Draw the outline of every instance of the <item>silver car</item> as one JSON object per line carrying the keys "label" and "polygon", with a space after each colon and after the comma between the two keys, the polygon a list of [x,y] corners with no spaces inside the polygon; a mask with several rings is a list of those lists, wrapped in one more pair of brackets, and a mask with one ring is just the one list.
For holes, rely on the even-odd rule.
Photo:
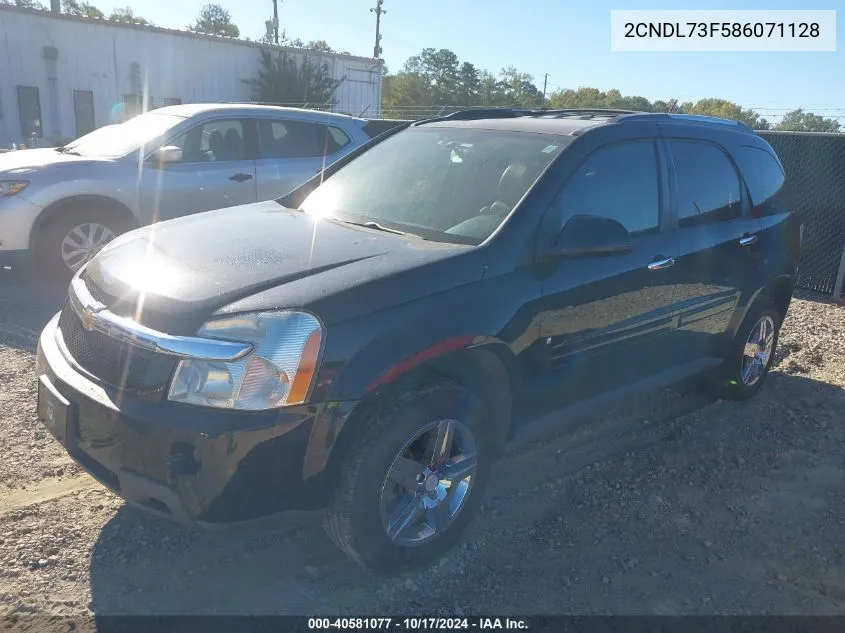
{"label": "silver car", "polygon": [[62,147],[14,151],[0,154],[0,265],[15,263],[28,254],[40,268],[64,277],[77,270],[105,244],[120,233],[150,223],[214,209],[273,199],[284,195],[322,169],[370,139],[368,120],[331,113],[260,105],[196,104],[165,107],[142,114],[124,123],[103,127]]}

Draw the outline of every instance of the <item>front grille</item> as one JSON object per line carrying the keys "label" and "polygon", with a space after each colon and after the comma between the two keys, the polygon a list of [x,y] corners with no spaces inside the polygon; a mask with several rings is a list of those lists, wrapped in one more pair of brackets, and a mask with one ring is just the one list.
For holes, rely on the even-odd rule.
{"label": "front grille", "polygon": [[127,391],[153,392],[162,389],[176,364],[171,358],[125,343],[100,332],[86,330],[72,307],[67,304],[61,314],[58,325],[68,352],[83,369],[105,383]]}
{"label": "front grille", "polygon": [[116,298],[106,293],[95,284],[90,282],[87,277],[87,271],[81,275],[82,282],[84,282],[87,290],[94,300],[107,306],[114,302]]}

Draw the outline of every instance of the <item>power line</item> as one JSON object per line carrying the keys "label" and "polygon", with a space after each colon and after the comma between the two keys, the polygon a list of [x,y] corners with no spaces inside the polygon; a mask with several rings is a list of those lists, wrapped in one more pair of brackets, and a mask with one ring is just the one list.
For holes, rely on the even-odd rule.
{"label": "power line", "polygon": [[376,0],[376,8],[371,8],[370,11],[376,14],[376,27],[374,51],[373,57],[379,60],[382,50],[380,44],[381,39],[380,28],[380,19],[382,14],[387,14],[386,10],[382,9],[383,1],[385,0]]}

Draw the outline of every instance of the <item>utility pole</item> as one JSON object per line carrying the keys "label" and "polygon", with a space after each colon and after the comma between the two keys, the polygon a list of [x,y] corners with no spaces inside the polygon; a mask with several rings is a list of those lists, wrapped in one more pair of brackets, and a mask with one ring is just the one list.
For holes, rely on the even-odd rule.
{"label": "utility pole", "polygon": [[549,75],[549,73],[545,73],[544,80],[543,97],[543,101],[545,105],[545,101],[547,92],[547,87]]}
{"label": "utility pole", "polygon": [[374,50],[374,58],[379,59],[381,52],[380,39],[381,41],[380,26],[380,18],[382,14],[387,14],[386,10],[382,9],[383,1],[385,0],[377,0],[375,8],[371,8],[370,11],[376,13],[376,30]]}
{"label": "utility pole", "polygon": [[278,0],[273,0],[273,8],[274,10],[273,23],[274,41],[275,45],[279,46],[279,29],[278,6]]}

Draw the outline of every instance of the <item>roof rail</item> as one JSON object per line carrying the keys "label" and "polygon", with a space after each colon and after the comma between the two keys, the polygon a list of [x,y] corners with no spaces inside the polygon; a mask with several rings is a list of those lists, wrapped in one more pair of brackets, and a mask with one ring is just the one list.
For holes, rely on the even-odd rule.
{"label": "roof rail", "polygon": [[525,116],[558,116],[589,117],[600,116],[615,117],[630,114],[637,114],[642,111],[614,109],[590,108],[573,108],[559,109],[539,108],[535,109],[529,108],[500,107],[486,108],[470,108],[439,116],[418,120],[414,125],[447,120],[453,121],[462,120],[472,120],[494,118],[511,118]]}
{"label": "roof rail", "polygon": [[548,115],[569,115],[576,116],[580,115],[587,116],[604,116],[613,117],[621,115],[636,114],[642,113],[642,111],[621,109],[603,108],[575,108],[553,109],[540,108],[536,110],[531,111],[531,114],[539,116]]}
{"label": "roof rail", "polygon": [[712,124],[730,126],[749,132],[754,132],[753,128],[746,124],[735,120],[706,115],[677,113],[639,113],[619,117],[618,122],[630,122],[659,119],[682,122]]}
{"label": "roof rail", "polygon": [[423,119],[414,122],[413,125],[418,125],[435,122],[444,121],[472,120],[495,118],[513,118],[519,116],[523,116],[532,112],[528,109],[503,107],[499,108],[470,108],[456,111],[452,113]]}

